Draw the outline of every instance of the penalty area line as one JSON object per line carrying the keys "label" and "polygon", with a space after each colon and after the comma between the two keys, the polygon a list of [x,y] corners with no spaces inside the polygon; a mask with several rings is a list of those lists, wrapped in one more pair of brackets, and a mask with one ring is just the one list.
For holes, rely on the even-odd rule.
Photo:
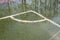
{"label": "penalty area line", "polygon": [[[29,11],[28,11],[16,14],[4,17],[0,18],[0,20],[13,17],[19,15],[26,14],[24,13],[32,12],[43,18],[53,24],[59,27],[60,27],[60,25],[53,21],[43,16],[43,15],[36,12],[32,10],[31,10]],[[18,20],[19,21],[21,20],[19,20],[15,18],[13,18],[17,21]],[[21,21],[23,22],[22,19]],[[27,22],[26,20],[25,22]],[[32,22],[31,20],[30,22]],[[35,22],[34,20],[33,22]]]}
{"label": "penalty area line", "polygon": [[11,19],[19,22],[31,23],[34,23],[46,21],[46,19],[37,20],[33,21],[23,20],[17,19],[13,17],[11,17]]}

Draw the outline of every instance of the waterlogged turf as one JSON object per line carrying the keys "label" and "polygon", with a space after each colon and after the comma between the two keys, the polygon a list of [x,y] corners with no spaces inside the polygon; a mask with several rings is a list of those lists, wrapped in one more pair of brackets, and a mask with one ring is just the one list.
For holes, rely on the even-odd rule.
{"label": "waterlogged turf", "polygon": [[[60,30],[60,28],[59,28],[51,23],[47,21],[39,23],[23,23],[15,21],[9,18],[8,19],[0,20],[0,40],[48,40],[55,34]],[[58,39],[55,39],[55,36],[53,39],[50,40],[59,40],[60,40],[60,39],[56,38]],[[58,35],[56,37],[59,37],[59,33]]]}

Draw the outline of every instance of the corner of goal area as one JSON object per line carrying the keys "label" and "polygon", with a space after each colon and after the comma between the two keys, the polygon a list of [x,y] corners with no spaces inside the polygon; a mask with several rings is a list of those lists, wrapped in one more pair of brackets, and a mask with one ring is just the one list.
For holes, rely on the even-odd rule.
{"label": "corner of goal area", "polygon": [[30,10],[31,11],[21,12],[23,13],[18,13],[12,16],[11,15],[11,19],[12,19],[16,21],[21,22],[31,23],[42,22],[47,20],[43,17],[41,17],[43,16],[38,13],[34,11]]}

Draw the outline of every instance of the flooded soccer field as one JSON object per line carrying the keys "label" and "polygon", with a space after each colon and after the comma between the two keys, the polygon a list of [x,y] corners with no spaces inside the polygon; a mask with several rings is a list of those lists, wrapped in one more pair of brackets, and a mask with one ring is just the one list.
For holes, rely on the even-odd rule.
{"label": "flooded soccer field", "polygon": [[[0,40],[60,40],[60,1],[58,0],[10,0],[12,1],[8,0],[9,1],[5,0],[7,1],[0,1]],[[26,12],[27,11],[29,12]]]}

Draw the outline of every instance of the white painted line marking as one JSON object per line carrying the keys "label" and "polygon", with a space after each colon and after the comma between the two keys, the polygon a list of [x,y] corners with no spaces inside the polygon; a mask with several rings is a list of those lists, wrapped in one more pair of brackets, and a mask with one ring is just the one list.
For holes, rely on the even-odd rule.
{"label": "white painted line marking", "polygon": [[34,23],[46,21],[46,19],[37,20],[33,21],[23,20],[17,19],[13,17],[10,18],[12,19],[19,22],[23,22],[30,23]]}
{"label": "white painted line marking", "polygon": [[53,35],[49,40],[51,40],[55,37],[60,33],[60,31],[59,31]]}
{"label": "white painted line marking", "polygon": [[[31,11],[28,11],[16,14],[4,17],[0,18],[0,20],[5,19],[10,17],[12,19],[11,17],[18,16],[16,15],[21,15],[27,13],[32,12],[43,18],[48,21],[57,26],[60,27],[60,25],[49,19],[38,13],[34,11],[30,10]],[[16,19],[15,17],[14,19]],[[18,21],[17,19],[16,21]],[[31,20],[30,22],[32,22]],[[26,22],[26,21],[25,20],[25,22]]]}
{"label": "white painted line marking", "polygon": [[59,27],[60,27],[60,25],[53,21],[49,19],[38,13],[34,11],[31,11],[34,13],[45,19],[51,23]]}
{"label": "white painted line marking", "polygon": [[30,10],[31,11],[27,11],[25,12],[19,13],[12,15],[7,16],[3,17],[0,18],[0,20],[8,18],[11,16],[17,16],[23,14],[25,14],[32,11]]}

